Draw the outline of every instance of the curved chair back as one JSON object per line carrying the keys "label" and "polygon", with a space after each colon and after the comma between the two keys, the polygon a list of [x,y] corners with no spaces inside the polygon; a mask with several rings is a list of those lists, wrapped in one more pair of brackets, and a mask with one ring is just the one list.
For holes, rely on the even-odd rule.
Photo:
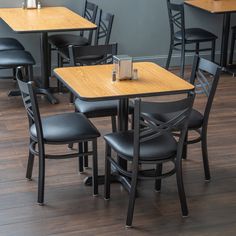
{"label": "curved chair back", "polygon": [[[95,23],[97,14],[98,7],[99,6],[95,4],[86,0],[85,3],[85,5],[83,13],[83,17],[88,20],[92,22],[93,23]],[[93,31],[94,30],[89,30],[88,37],[88,41],[90,45],[92,41]],[[84,31],[81,31],[80,36],[83,36],[84,35]]]}
{"label": "curved chair back", "polygon": [[37,136],[39,144],[40,144],[43,139],[43,134],[41,120],[38,104],[36,96],[36,89],[35,82],[31,81],[27,82],[24,82],[24,78],[21,67],[18,67],[17,70],[16,76],[18,84],[22,97],[25,108],[26,109],[29,121],[29,127],[31,127],[31,125],[35,124],[37,133]]}
{"label": "curved chair back", "polygon": [[182,39],[185,39],[185,26],[184,9],[184,5],[182,4],[175,4],[170,2],[170,0],[167,0],[167,4],[169,20],[170,28],[170,35],[173,42],[174,40],[174,38],[175,32],[180,31],[181,31],[182,37]]}
{"label": "curved chair back", "polygon": [[[159,102],[161,103],[153,102],[144,102],[139,99],[135,99],[134,118],[134,157],[139,157],[139,147],[140,143],[145,142],[166,134],[172,134],[173,131],[180,131],[180,137],[178,143],[178,156],[181,160],[183,146],[184,142],[184,138],[186,134],[188,125],[188,120],[191,112],[195,94],[194,92],[190,92],[188,97],[184,99],[178,101],[168,102]],[[156,116],[154,117],[149,114],[161,114],[161,116]],[[168,114],[172,115],[168,118]],[[167,118],[162,119],[162,117],[167,117]]]}
{"label": "curved chair back", "polygon": [[[95,36],[95,45],[102,44],[109,44],[112,28],[113,25],[114,15],[109,13],[105,13],[100,9],[97,25],[97,28]],[[101,41],[102,39],[102,43]]]}
{"label": "curved chair back", "polygon": [[83,65],[86,60],[86,59],[90,58],[90,59],[94,57],[96,59],[88,61],[90,62],[89,64],[97,65],[98,64],[105,64],[112,63],[113,59],[113,55],[117,55],[117,43],[113,43],[115,44],[100,45],[88,46],[76,46],[70,45],[69,48],[69,54],[70,62],[71,66]]}
{"label": "curved chair back", "polygon": [[190,79],[190,83],[194,85],[195,85],[195,90],[196,94],[205,94],[207,97],[207,101],[205,105],[204,114],[204,118],[203,125],[207,125],[209,115],[212,105],[216,91],[221,72],[221,67],[218,65],[210,61],[200,57],[197,54],[194,58],[193,66]]}

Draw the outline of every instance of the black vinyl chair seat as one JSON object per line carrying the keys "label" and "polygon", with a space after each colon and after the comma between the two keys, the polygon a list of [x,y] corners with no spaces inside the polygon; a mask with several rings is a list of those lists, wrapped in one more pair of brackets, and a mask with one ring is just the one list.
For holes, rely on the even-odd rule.
{"label": "black vinyl chair seat", "polygon": [[[168,159],[173,156],[176,155],[177,149],[177,143],[172,134],[168,134],[166,133],[152,140],[144,142],[140,144],[140,154],[139,156],[140,160],[145,161],[163,160]],[[128,131],[126,132],[121,132],[108,134],[104,136],[104,138],[109,145],[118,153],[122,155],[127,158],[130,162],[133,158],[134,152],[134,132],[132,131]]]}
{"label": "black vinyl chair seat", "polygon": [[78,112],[82,113],[87,117],[91,118],[95,117],[114,116],[118,115],[117,114],[117,109],[118,101],[116,100],[98,101],[92,101],[94,102],[89,101],[85,101],[78,98],[75,101],[75,107]]}
{"label": "black vinyl chair seat", "polygon": [[[203,123],[204,117],[200,112],[194,109],[192,109],[189,119],[188,125],[188,129],[196,129],[201,128]],[[146,114],[147,116],[152,117],[155,119],[158,119],[164,122],[172,117],[173,117],[177,114],[176,113],[172,113],[170,114]]]}
{"label": "black vinyl chair seat", "polygon": [[[75,113],[67,113],[65,114],[60,114],[46,117],[42,119],[43,139],[48,143],[69,143],[76,140],[83,140],[100,137],[100,133],[98,131],[94,126],[83,114]],[[35,125],[33,124],[30,129],[30,133],[33,139],[37,139],[37,134]]]}
{"label": "black vinyl chair seat", "polygon": [[10,67],[10,68],[19,66],[34,65],[35,63],[35,61],[31,54],[29,52],[22,50],[11,50],[7,51],[0,51],[0,67],[4,67],[6,68]]}
{"label": "black vinyl chair seat", "polygon": [[[187,42],[196,42],[196,41],[200,42],[209,41],[217,39],[217,36],[210,32],[200,28],[187,28],[189,29],[185,29],[185,38]],[[175,33],[175,39],[181,41],[182,39],[182,33],[183,32],[179,31]]]}
{"label": "black vinyl chair seat", "polygon": [[13,38],[0,38],[0,51],[9,50],[24,50],[24,48],[22,44],[17,40]]}
{"label": "black vinyl chair seat", "polygon": [[80,46],[84,46],[89,45],[89,42],[87,38],[82,36],[70,34],[59,34],[55,35],[49,36],[48,40],[50,44],[51,44],[57,48],[61,48],[68,47],[70,45]]}

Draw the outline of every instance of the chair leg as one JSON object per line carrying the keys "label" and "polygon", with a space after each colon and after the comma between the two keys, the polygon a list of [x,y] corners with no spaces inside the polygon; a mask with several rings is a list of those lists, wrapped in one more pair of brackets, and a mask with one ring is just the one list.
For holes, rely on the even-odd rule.
{"label": "chair leg", "polygon": [[117,130],[116,120],[116,116],[111,116],[112,130],[112,132],[116,132]]}
{"label": "chair leg", "polygon": [[38,185],[38,201],[39,205],[43,205],[44,203],[44,194],[45,178],[45,158],[44,149],[41,147],[40,146],[43,146],[39,144],[39,170]]}
{"label": "chair leg", "polygon": [[[79,172],[79,173],[83,173],[84,171],[83,166],[84,168],[83,156],[79,156],[78,158]],[[78,149],[80,155],[81,154],[83,153],[83,144],[81,141],[78,145]]]}
{"label": "chair leg", "polygon": [[168,70],[169,68],[172,55],[173,51],[173,46],[174,42],[170,42],[170,46],[167,59],[166,66],[165,68]]}
{"label": "chair leg", "polygon": [[183,148],[182,154],[182,158],[186,160],[187,158],[187,147],[188,143],[187,145],[188,139],[188,133],[187,131],[185,138]]}
{"label": "chair leg", "polygon": [[[33,179],[32,178],[32,174],[34,162],[34,156],[30,151],[29,149],[28,163],[27,164],[26,178],[29,180]],[[30,138],[30,145],[32,141]],[[35,145],[34,146],[35,148]]]}
{"label": "chair leg", "polygon": [[212,46],[211,57],[211,61],[214,62],[215,60],[215,40],[212,41]]}
{"label": "chair leg", "polygon": [[52,59],[51,58],[52,48],[50,43],[48,43],[48,75],[51,76],[51,69],[52,65],[51,67],[52,62],[51,61]]}
{"label": "chair leg", "polygon": [[[84,167],[87,168],[88,168],[88,157],[86,154],[84,157]],[[88,142],[84,142],[84,151],[85,153],[88,152]]]}
{"label": "chair leg", "polygon": [[13,79],[16,80],[16,68],[13,68],[12,71],[13,75]]}
{"label": "chair leg", "polygon": [[[156,179],[155,182],[155,190],[156,192],[160,192],[161,190],[161,185],[162,179],[160,178],[161,179]],[[162,169],[163,165],[164,164],[160,163],[156,165],[156,174],[157,176],[161,176],[162,174]]]}
{"label": "chair leg", "polygon": [[183,79],[184,78],[184,74],[185,62],[185,45],[186,44],[182,43],[181,56],[181,66],[180,75]]}
{"label": "chair leg", "polygon": [[186,199],[184,188],[183,180],[182,175],[182,165],[181,158],[178,158],[181,160],[176,160],[176,173],[177,185],[179,197],[182,211],[182,215],[183,217],[187,217],[188,215],[188,209]]}
{"label": "chair leg", "polygon": [[205,179],[206,181],[210,181],[211,178],[210,171],[208,158],[207,143],[207,137],[206,133],[203,133],[202,136],[201,144],[202,152],[203,163],[204,167]]}
{"label": "chair leg", "polygon": [[230,53],[229,60],[229,64],[233,64],[233,58],[235,45],[236,35],[236,31],[233,31],[232,34],[231,40]]}
{"label": "chair leg", "polygon": [[104,198],[105,200],[109,200],[110,198],[110,189],[111,173],[111,164],[109,158],[111,155],[111,150],[110,146],[106,143],[105,156],[105,175],[104,192]]}
{"label": "chair leg", "polygon": [[96,138],[93,142],[92,140],[93,152],[93,177],[92,175],[93,183],[93,194],[94,196],[98,195],[98,169],[97,154],[97,140]]}
{"label": "chair leg", "polygon": [[196,45],[195,50],[197,55],[199,55],[199,47],[200,43],[197,42]]}
{"label": "chair leg", "polygon": [[[132,172],[131,187],[130,193],[129,196],[129,200],[127,216],[126,223],[126,227],[131,227],[132,225],[134,209],[135,202],[137,190],[138,173],[138,165],[136,168],[134,167]],[[133,164],[134,166],[134,163]]]}

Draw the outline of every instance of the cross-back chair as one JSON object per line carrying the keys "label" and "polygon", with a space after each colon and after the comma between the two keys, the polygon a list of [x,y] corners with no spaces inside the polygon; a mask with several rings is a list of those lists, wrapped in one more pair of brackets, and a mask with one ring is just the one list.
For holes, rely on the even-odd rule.
{"label": "cross-back chair", "polygon": [[[188,97],[182,100],[171,102],[162,102],[158,103],[154,102],[144,102],[139,99],[135,99],[134,112],[134,130],[130,130],[125,132],[120,132],[108,134],[104,136],[106,142],[105,165],[105,200],[110,199],[110,184],[111,168],[126,178],[129,186],[129,201],[126,222],[126,226],[130,227],[132,224],[137,185],[138,179],[155,179],[155,189],[160,192],[161,186],[161,179],[172,175],[176,173],[177,183],[182,212],[183,217],[188,215],[188,211],[182,176],[182,153],[184,142],[184,138],[186,134],[187,130],[188,121],[194,99],[194,94],[192,91]],[[121,167],[115,157],[112,157],[112,149],[121,158],[131,162],[131,169],[127,171]],[[139,164],[145,164],[156,165],[156,169],[153,171],[145,173],[139,171]],[[162,117],[154,118],[147,114],[158,113],[163,114],[174,113],[176,114],[169,119],[162,119]],[[165,173],[162,172],[162,168],[163,164],[173,162],[173,168]],[[180,131],[180,137],[176,140],[171,131],[176,130]]]}
{"label": "cross-back chair", "polygon": [[[215,44],[217,36],[206,30],[199,28],[185,28],[184,4],[177,4],[173,3],[172,4],[170,0],[166,0],[167,4],[169,20],[170,28],[170,46],[167,60],[166,65],[166,69],[169,69],[171,59],[173,50],[180,51],[181,53],[181,68],[180,73],[181,77],[184,77],[185,57],[185,52],[194,52],[198,54],[203,51],[211,51],[211,60],[214,61],[215,55]],[[206,48],[200,48],[200,43],[210,42],[212,47]],[[186,49],[186,45],[195,44],[195,49]]]}
{"label": "cross-back chair", "polygon": [[[97,171],[97,139],[100,135],[96,128],[92,124],[83,114],[75,113],[66,113],[48,116],[46,117],[41,117],[36,96],[37,89],[33,81],[27,83],[23,81],[24,79],[20,68],[17,69],[17,81],[21,92],[24,105],[27,112],[29,123],[30,140],[29,147],[29,153],[26,176],[27,179],[32,179],[32,174],[35,155],[38,156],[39,165],[38,178],[38,203],[43,206],[44,200],[45,172],[45,164],[46,159],[57,159],[78,158],[82,159],[84,155],[91,155],[93,158],[93,194],[98,195]],[[77,152],[66,154],[52,154],[46,153],[45,148],[46,145],[59,145],[68,144],[72,142],[77,143],[79,147]],[[82,148],[83,142],[92,142],[92,147],[91,151],[87,151],[86,153],[82,152]]]}

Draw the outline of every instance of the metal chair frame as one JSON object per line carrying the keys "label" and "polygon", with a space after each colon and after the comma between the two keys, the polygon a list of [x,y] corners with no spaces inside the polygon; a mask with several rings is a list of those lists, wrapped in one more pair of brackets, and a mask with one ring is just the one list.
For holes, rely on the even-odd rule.
{"label": "metal chair frame", "polygon": [[[78,152],[74,153],[60,155],[50,154],[45,154],[45,145],[48,144],[53,145],[57,145],[68,144],[68,142],[47,142],[43,137],[43,132],[40,114],[36,95],[37,89],[33,80],[27,83],[22,81],[24,80],[22,73],[21,68],[17,68],[17,81],[21,92],[24,105],[27,112],[29,123],[29,129],[34,123],[36,128],[37,134],[37,139],[31,135],[29,145],[29,152],[27,168],[26,177],[27,179],[31,180],[32,176],[33,167],[34,161],[35,156],[38,156],[39,163],[38,182],[38,203],[43,206],[44,202],[44,197],[45,175],[45,159],[58,159],[77,158],[82,159],[86,155],[93,155],[93,194],[96,195],[98,194],[98,186],[97,177],[98,173],[97,164],[97,140],[96,138],[84,140],[80,139],[74,141],[78,143]],[[81,151],[83,143],[92,141],[92,150],[85,153]]]}
{"label": "metal chair frame", "polygon": [[[112,156],[111,154],[112,148],[106,141],[105,166],[105,182],[104,195],[106,200],[110,199],[110,188],[111,166],[119,173],[123,176],[127,177],[127,184],[129,187],[129,202],[126,223],[127,228],[132,226],[132,224],[135,200],[136,196],[137,184],[138,179],[155,179],[155,190],[159,192],[161,188],[161,179],[176,174],[178,191],[181,205],[182,213],[183,217],[188,215],[188,211],[182,175],[182,153],[184,142],[184,138],[186,135],[189,115],[190,115],[195,95],[192,91],[187,98],[179,101],[159,103],[149,102],[143,102],[139,99],[135,99],[134,118],[134,141],[133,145],[134,149],[131,171],[124,170]],[[180,130],[180,136],[176,143],[178,143],[176,155],[171,155],[169,158],[153,160],[154,161],[146,160],[140,160],[139,153],[140,155],[140,143],[147,142],[160,136],[167,133],[172,135],[172,130]],[[160,111],[160,113],[167,113],[176,112],[176,115],[167,121],[162,121],[148,116],[147,114],[157,112],[155,111]],[[156,164],[156,170],[153,172],[143,174],[139,170],[139,164]],[[162,167],[165,162],[174,162],[174,168],[166,173],[162,173]],[[130,161],[130,159],[120,153],[117,153],[118,156]]]}
{"label": "metal chair frame", "polygon": [[[185,20],[184,5],[182,4],[175,4],[170,2],[170,0],[167,0],[167,4],[169,20],[170,28],[170,46],[167,60],[166,65],[166,69],[169,69],[172,54],[173,50],[180,51],[181,51],[181,65],[180,76],[184,78],[185,57],[185,52],[194,52],[198,54],[203,51],[211,51],[211,61],[214,61],[215,57],[215,41],[217,40],[211,40],[212,43],[212,47],[210,48],[202,48],[202,49],[199,47],[201,42],[205,42],[209,41],[210,43],[210,40],[204,41],[197,40],[195,41],[190,41],[186,40],[185,35]],[[179,40],[175,38],[175,32],[178,32],[176,31],[180,31],[182,36],[182,40]],[[194,44],[195,43],[196,45],[194,50],[190,49],[186,49],[186,45],[190,44]]]}
{"label": "metal chair frame", "polygon": [[201,129],[192,129],[188,128],[188,131],[194,131],[200,135],[196,139],[188,140],[188,132],[185,138],[185,142],[183,154],[183,158],[186,159],[187,157],[187,145],[199,142],[201,142],[202,154],[203,162],[204,166],[205,180],[208,181],[211,179],[209,164],[207,146],[207,132],[209,117],[217,87],[221,72],[221,67],[214,63],[205,59],[200,58],[197,54],[194,59],[192,71],[190,79],[191,84],[195,85],[195,90],[196,94],[204,94],[208,97],[205,106],[203,114],[203,121]]}

